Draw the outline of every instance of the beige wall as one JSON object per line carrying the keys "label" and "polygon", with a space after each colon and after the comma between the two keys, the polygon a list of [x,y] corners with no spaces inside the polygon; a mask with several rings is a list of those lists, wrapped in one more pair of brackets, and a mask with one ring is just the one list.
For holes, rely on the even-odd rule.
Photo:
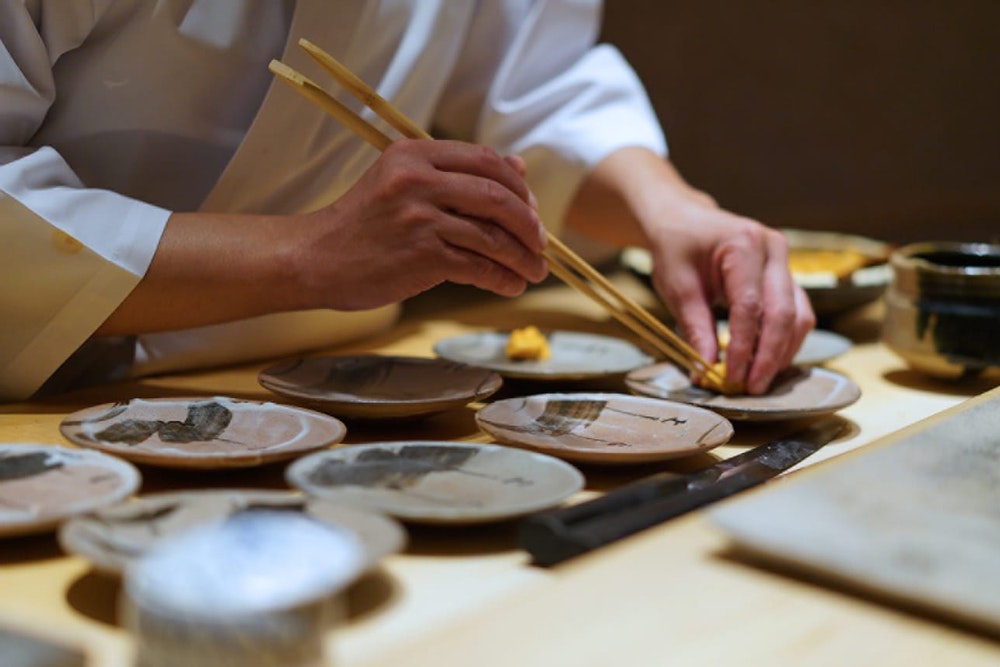
{"label": "beige wall", "polygon": [[605,39],[617,45],[641,74],[666,129],[674,161],[694,184],[712,193],[723,205],[778,226],[844,230],[899,242],[922,239],[1000,240],[1000,0],[606,0]]}

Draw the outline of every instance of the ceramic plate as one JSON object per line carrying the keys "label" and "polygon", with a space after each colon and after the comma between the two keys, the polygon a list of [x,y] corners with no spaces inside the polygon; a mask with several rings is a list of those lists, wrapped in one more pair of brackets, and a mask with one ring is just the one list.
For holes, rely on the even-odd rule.
{"label": "ceramic plate", "polygon": [[141,476],[134,466],[117,458],[97,452],[43,444],[0,444],[0,537],[40,533],[52,530],[65,519],[115,503],[131,495],[140,486]]}
{"label": "ceramic plate", "polygon": [[433,414],[481,400],[495,393],[502,386],[502,377],[491,371],[441,359],[397,356],[360,355],[304,358],[266,368],[259,376],[260,384],[270,390],[316,409],[345,418],[394,418]]}
{"label": "ceramic plate", "polygon": [[260,510],[276,510],[302,513],[318,521],[343,527],[357,536],[364,547],[367,566],[372,567],[384,556],[401,551],[406,542],[406,533],[397,521],[381,514],[335,504],[324,499],[307,497],[297,492],[245,490],[232,489],[154,494],[129,500],[68,521],[61,526],[58,536],[61,546],[68,552],[87,558],[98,570],[112,574],[121,574],[127,566],[165,540],[200,525],[222,522],[239,513]]}
{"label": "ceramic plate", "polygon": [[554,393],[515,398],[494,402],[477,412],[476,421],[480,428],[501,442],[542,452],[568,460],[591,463],[639,463],[676,458],[711,449],[727,442],[733,436],[733,427],[727,420],[715,412],[686,404],[624,394],[606,393]]}
{"label": "ceramic plate", "polygon": [[440,341],[434,347],[435,354],[447,359],[493,370],[506,377],[545,380],[589,379],[619,374],[650,363],[654,360],[631,343],[619,338],[579,332],[557,331],[544,331],[552,354],[547,360],[517,360],[508,358],[504,352],[510,332],[495,331],[468,334]]}
{"label": "ceramic plate", "polygon": [[673,400],[708,408],[732,420],[741,421],[772,421],[817,416],[832,413],[857,401],[861,393],[859,387],[850,379],[838,373],[819,367],[792,367],[778,377],[767,394],[759,396],[726,396],[691,385],[687,372],[669,363],[661,363],[634,371],[625,377],[627,386],[637,394]]}
{"label": "ceramic plate", "polygon": [[[802,366],[808,366],[821,364],[831,360],[849,351],[853,344],[850,339],[830,331],[819,329],[814,329],[808,333],[793,360],[793,365]],[[729,335],[727,322],[720,322],[717,328],[720,346],[725,347],[728,343]]]}
{"label": "ceramic plate", "polygon": [[291,464],[286,472],[288,482],[310,494],[348,504],[369,507],[411,522],[445,524],[469,524],[505,520],[558,505],[583,487],[583,475],[569,464],[550,456],[498,445],[429,441],[405,441],[339,447],[307,456]]}
{"label": "ceramic plate", "polygon": [[344,424],[331,416],[291,406],[221,397],[204,398],[140,399],[96,406],[69,415],[60,426],[63,435],[75,444],[104,451],[138,463],[177,468],[208,468],[247,467],[290,458],[339,442],[347,432]]}
{"label": "ceramic plate", "polygon": [[827,330],[815,329],[807,335],[793,360],[793,364],[799,366],[808,366],[821,364],[831,360],[849,351],[853,344],[851,340],[843,336]]}
{"label": "ceramic plate", "polygon": [[866,257],[868,264],[844,277],[838,277],[831,273],[815,273],[793,274],[794,279],[807,293],[816,315],[821,318],[831,318],[876,300],[884,293],[891,279],[891,269],[888,263],[891,247],[888,243],[861,236],[831,232],[791,229],[782,229],[791,249],[802,248],[824,250],[840,250],[857,251]]}

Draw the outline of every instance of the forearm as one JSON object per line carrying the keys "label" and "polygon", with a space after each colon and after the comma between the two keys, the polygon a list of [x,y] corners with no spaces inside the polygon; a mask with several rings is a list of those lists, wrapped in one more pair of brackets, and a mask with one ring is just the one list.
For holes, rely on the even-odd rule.
{"label": "forearm", "polygon": [[288,241],[295,218],[196,213],[176,213],[171,216],[147,272],[138,285],[97,331],[97,335],[126,335],[207,325],[278,311],[309,307],[296,286],[294,253]]}
{"label": "forearm", "polygon": [[522,292],[527,283],[544,279],[543,230],[522,176],[523,166],[481,147],[458,142],[400,140],[388,148],[350,190],[332,204],[311,213],[287,216],[259,216],[208,214],[176,214],[171,217],[143,280],[101,327],[100,334],[130,334],[211,324],[272,312],[324,308],[346,311],[369,309],[404,300],[445,281],[471,284],[510,297]]}
{"label": "forearm", "polygon": [[582,182],[567,212],[566,227],[599,241],[616,247],[635,246],[650,247],[651,237],[666,226],[683,225],[683,216],[693,207],[715,207],[715,202],[709,195],[694,188],[688,184],[670,162],[651,151],[641,147],[627,147],[619,150],[606,157]]}

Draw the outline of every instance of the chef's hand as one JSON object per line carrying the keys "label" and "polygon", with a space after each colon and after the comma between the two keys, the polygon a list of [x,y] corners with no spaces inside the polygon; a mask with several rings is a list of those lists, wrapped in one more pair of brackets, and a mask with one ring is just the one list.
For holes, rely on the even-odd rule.
{"label": "chef's hand", "polygon": [[695,198],[676,209],[662,224],[648,228],[654,256],[653,284],[675,316],[685,338],[707,359],[715,359],[719,351],[712,305],[728,306],[730,336],[725,355],[728,380],[735,382],[745,382],[748,394],[761,394],[767,391],[776,374],[791,363],[805,336],[815,325],[815,317],[806,294],[793,280],[788,268],[786,239],[781,233],[752,220],[720,209],[708,198]]}
{"label": "chef's hand", "polygon": [[717,359],[718,345],[712,306],[729,306],[730,341],[726,352],[728,380],[746,383],[749,394],[765,393],[777,373],[789,365],[807,333],[815,326],[815,317],[805,292],[794,283],[787,265],[787,245],[783,234],[752,220],[720,209],[710,196],[690,186],[667,160],[642,147],[625,147],[610,154],[585,177],[567,213],[567,227],[593,238],[618,247],[637,245],[648,247],[653,255],[653,285],[678,321],[683,336],[708,360]]}
{"label": "chef's hand", "polygon": [[524,168],[520,158],[504,157],[485,147],[462,142],[403,139],[392,143],[351,189],[331,205],[305,217],[296,264],[306,271],[305,281],[327,307],[343,310],[365,309],[403,300],[445,281],[472,285],[506,296],[515,296],[547,275],[547,266],[540,254],[545,246],[545,234],[532,196],[523,178]]}

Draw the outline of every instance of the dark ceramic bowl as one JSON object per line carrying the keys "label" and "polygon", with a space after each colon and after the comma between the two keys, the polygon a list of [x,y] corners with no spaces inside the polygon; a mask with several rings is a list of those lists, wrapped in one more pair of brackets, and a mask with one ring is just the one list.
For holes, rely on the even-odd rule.
{"label": "dark ceramic bowl", "polygon": [[886,295],[886,314],[882,335],[884,343],[916,370],[936,377],[951,378],[986,375],[1000,377],[1000,245],[981,243],[927,242],[900,247],[889,258],[894,276]]}

